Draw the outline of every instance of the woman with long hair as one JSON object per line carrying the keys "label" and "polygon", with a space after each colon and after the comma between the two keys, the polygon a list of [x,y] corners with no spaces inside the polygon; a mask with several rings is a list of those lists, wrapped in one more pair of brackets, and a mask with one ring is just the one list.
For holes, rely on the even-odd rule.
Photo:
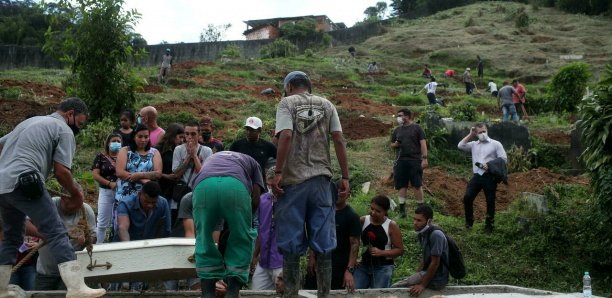
{"label": "woman with long hair", "polygon": [[369,215],[361,217],[362,232],[361,236],[361,240],[366,249],[363,253],[354,275],[355,288],[359,289],[374,288],[388,288],[391,284],[391,279],[394,268],[394,258],[403,255],[404,249],[401,231],[399,225],[394,221],[388,218],[388,211],[390,208],[390,200],[387,196],[381,195],[377,195],[371,201]]}
{"label": "woman with long hair", "polygon": [[93,178],[99,185],[97,226],[96,235],[98,244],[104,242],[106,237],[106,231],[111,222],[112,216],[112,212],[115,199],[115,191],[117,187],[117,178],[115,170],[117,155],[122,147],[122,138],[120,134],[112,133],[106,139],[104,146],[104,151],[97,154],[91,167]]}
{"label": "woman with long hair", "polygon": [[118,178],[117,188],[115,197],[117,201],[124,201],[132,197],[135,197],[145,183],[151,180],[157,180],[161,177],[162,167],[161,155],[157,149],[151,147],[149,139],[149,130],[145,125],[139,124],[134,128],[132,135],[133,138],[129,146],[123,147],[118,153],[116,165],[116,174]]}
{"label": "woman with long hair", "polygon": [[172,220],[173,225],[177,215],[178,209],[177,203],[172,200],[173,188],[174,184],[182,177],[177,177],[172,170],[173,157],[176,146],[183,144],[185,138],[185,134],[183,125],[177,123],[173,123],[168,126],[164,135],[156,147],[161,154],[162,162],[162,174],[159,181],[162,192],[162,196],[168,200],[168,204],[171,208]]}

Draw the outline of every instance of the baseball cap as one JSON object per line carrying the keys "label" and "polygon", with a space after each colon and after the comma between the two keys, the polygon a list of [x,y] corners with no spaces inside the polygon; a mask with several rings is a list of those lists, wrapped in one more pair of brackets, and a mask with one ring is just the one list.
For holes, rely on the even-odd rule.
{"label": "baseball cap", "polygon": [[262,127],[262,121],[260,118],[254,117],[250,117],[248,118],[247,118],[244,126],[247,127],[253,128],[254,129],[258,129]]}
{"label": "baseball cap", "polygon": [[283,82],[283,90],[286,90],[288,85],[292,80],[301,79],[308,80],[306,81],[310,82],[310,79],[307,74],[301,71],[292,71],[286,76]]}
{"label": "baseball cap", "polygon": [[470,68],[466,68],[466,71],[470,71],[471,69]]}
{"label": "baseball cap", "polygon": [[170,48],[167,48],[166,51],[169,52],[171,51]]}

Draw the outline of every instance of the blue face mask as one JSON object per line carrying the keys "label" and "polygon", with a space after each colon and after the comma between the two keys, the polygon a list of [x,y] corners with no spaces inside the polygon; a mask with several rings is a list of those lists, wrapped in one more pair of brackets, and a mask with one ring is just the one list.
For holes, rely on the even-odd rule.
{"label": "blue face mask", "polygon": [[109,150],[112,152],[117,152],[121,149],[122,145],[121,143],[117,142],[111,142],[109,145]]}

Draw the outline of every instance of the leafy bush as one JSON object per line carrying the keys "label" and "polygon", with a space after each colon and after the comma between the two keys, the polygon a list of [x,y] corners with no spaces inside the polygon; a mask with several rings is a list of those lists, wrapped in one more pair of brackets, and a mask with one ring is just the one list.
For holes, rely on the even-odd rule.
{"label": "leafy bush", "polygon": [[116,115],[126,108],[131,108],[135,100],[135,91],[138,85],[142,83],[132,71],[130,60],[137,60],[144,54],[144,50],[139,51],[132,48],[130,41],[133,25],[140,16],[135,10],[125,12],[122,8],[124,0],[101,0],[99,1],[80,1],[76,3],[69,1],[60,1],[56,6],[58,13],[53,15],[51,24],[46,34],[46,42],[43,48],[45,52],[70,63],[73,77],[66,83],[74,93],[67,93],[81,97],[88,105],[92,119],[99,119]]}
{"label": "leafy bush", "polygon": [[575,111],[577,108],[584,93],[588,81],[591,77],[591,73],[587,64],[583,63],[571,63],[561,68],[554,76],[549,86],[549,92],[555,111]]}
{"label": "leafy bush", "polygon": [[426,99],[422,96],[417,94],[417,95],[409,93],[402,93],[396,98],[390,98],[385,100],[386,102],[394,104],[400,106],[421,105],[425,104],[427,103]]}
{"label": "leafy bush", "polygon": [[314,57],[314,51],[311,49],[306,49],[304,52],[304,56],[308,58],[310,58]]}
{"label": "leafy bush", "polygon": [[525,149],[521,146],[512,145],[510,149],[507,152],[507,157],[508,161],[507,163],[508,173],[520,172],[524,172],[528,171],[531,167],[531,157]]}
{"label": "leafy bush", "polygon": [[102,148],[107,137],[114,129],[115,123],[109,118],[105,118],[100,121],[88,124],[81,132],[77,137],[78,141],[76,142],[80,145],[87,147],[98,148]]}
{"label": "leafy bush", "polygon": [[537,138],[532,138],[532,147],[529,151],[533,159],[532,163],[534,167],[543,167],[551,169],[565,169],[569,168],[569,164],[566,157],[568,153],[569,149],[569,145],[550,144],[543,141]]}
{"label": "leafy bush", "polygon": [[241,56],[241,48],[238,46],[234,44],[229,44],[231,45],[226,46],[221,53],[221,57],[230,58],[240,58]]}
{"label": "leafy bush", "polygon": [[297,47],[289,41],[283,38],[279,38],[273,42],[264,46],[260,50],[260,54],[262,58],[274,58],[287,57],[291,57],[295,56],[297,51]]}
{"label": "leafy bush", "polygon": [[17,99],[20,97],[22,93],[22,89],[19,87],[10,87],[8,88],[1,88],[0,91],[0,97],[6,98],[7,99]]}
{"label": "leafy bush", "polygon": [[450,113],[454,119],[454,120],[459,121],[475,121],[477,116],[477,114],[476,109],[474,105],[470,103],[463,103],[459,104],[455,104],[450,106],[449,109]]}
{"label": "leafy bush", "polygon": [[515,24],[516,28],[521,29],[527,29],[529,26],[529,21],[530,23],[529,17],[525,11],[523,10],[516,15],[515,20]]}
{"label": "leafy bush", "polygon": [[[594,201],[591,212],[588,217],[593,225],[593,231],[594,239],[606,239],[593,248],[593,254],[602,256],[597,262],[605,266],[612,266],[612,254],[608,253],[612,250],[612,214],[612,138],[610,134],[612,127],[612,64],[607,64],[606,69],[606,78],[598,83],[594,93],[588,95],[582,100],[579,110],[580,119],[576,124],[582,131],[582,139],[585,149],[581,157],[591,174],[591,182],[595,195]],[[608,276],[608,281],[612,283],[612,276]]]}

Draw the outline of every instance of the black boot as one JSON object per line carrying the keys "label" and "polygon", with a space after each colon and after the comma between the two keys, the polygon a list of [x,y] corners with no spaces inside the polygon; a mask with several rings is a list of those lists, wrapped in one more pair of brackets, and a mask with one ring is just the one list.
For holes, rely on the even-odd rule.
{"label": "black boot", "polygon": [[317,252],[316,263],[316,267],[317,289],[317,297],[328,297],[331,287],[332,271],[332,266],[331,253],[323,254]]}
{"label": "black boot", "polygon": [[201,297],[204,298],[215,298],[216,280],[214,279],[200,279],[201,283],[201,293],[202,291]]}
{"label": "black boot", "polygon": [[300,255],[287,254],[283,256],[283,278],[285,289],[283,297],[298,297],[298,292],[301,288],[300,267]]}
{"label": "black boot", "polygon": [[405,218],[406,216],[406,204],[404,203],[400,203],[399,208],[399,214],[400,218]]}
{"label": "black boot", "polygon": [[236,277],[231,277],[227,278],[228,282],[228,286],[226,296],[224,297],[233,298],[238,298],[240,295],[240,291],[244,284]]}

